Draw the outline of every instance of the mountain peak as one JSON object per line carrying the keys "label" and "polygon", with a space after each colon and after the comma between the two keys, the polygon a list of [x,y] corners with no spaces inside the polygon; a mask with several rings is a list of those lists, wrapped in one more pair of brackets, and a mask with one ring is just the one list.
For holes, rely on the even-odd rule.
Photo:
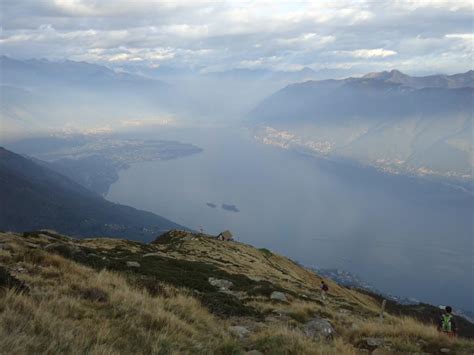
{"label": "mountain peak", "polygon": [[391,81],[402,78],[406,78],[409,77],[409,76],[396,69],[389,70],[391,71],[373,72],[369,73],[363,76],[363,78],[372,79],[384,80]]}

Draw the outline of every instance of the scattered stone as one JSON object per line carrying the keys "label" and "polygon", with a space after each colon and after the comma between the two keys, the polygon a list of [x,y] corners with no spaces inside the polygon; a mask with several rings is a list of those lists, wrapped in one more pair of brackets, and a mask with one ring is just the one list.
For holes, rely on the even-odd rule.
{"label": "scattered stone", "polygon": [[134,261],[127,261],[126,264],[128,267],[132,267],[139,268],[141,266],[138,262]]}
{"label": "scattered stone", "polygon": [[273,291],[270,296],[270,299],[283,302],[288,302],[286,295],[282,292],[277,291]]}
{"label": "scattered stone", "polygon": [[25,245],[30,248],[37,249],[40,247],[36,244],[28,242],[25,242]]}
{"label": "scattered stone", "polygon": [[146,257],[157,256],[160,254],[156,253],[148,253],[143,255],[142,256],[142,257]]}
{"label": "scattered stone", "polygon": [[335,332],[334,328],[328,320],[320,317],[315,317],[304,325],[303,329],[303,333],[307,336],[316,339],[330,339],[334,336]]}
{"label": "scattered stone", "polygon": [[427,345],[429,343],[423,339],[420,339],[416,342],[418,346],[423,347]]}
{"label": "scattered stone", "polygon": [[376,349],[372,351],[371,355],[390,355],[395,354],[394,352],[383,348],[376,348]]}
{"label": "scattered stone", "polygon": [[349,315],[353,312],[349,311],[351,310],[345,309],[341,308],[343,309],[339,309],[338,313],[342,314],[343,315]]}
{"label": "scattered stone", "polygon": [[246,354],[247,355],[263,355],[263,353],[257,350],[249,350],[251,351],[247,351]]}
{"label": "scattered stone", "polygon": [[210,277],[209,276],[208,281],[212,286],[218,287],[221,291],[224,291],[230,289],[233,285],[234,284],[230,281],[222,279],[212,278],[214,277]]}
{"label": "scattered stone", "polygon": [[383,338],[367,337],[368,338],[364,338],[364,339],[366,343],[369,347],[376,347],[376,348],[380,347],[384,344],[384,340]]}
{"label": "scattered stone", "polygon": [[240,326],[231,326],[229,329],[231,333],[232,333],[242,339],[243,338],[249,334],[250,332],[246,327]]}
{"label": "scattered stone", "polygon": [[449,353],[452,351],[448,348],[441,348],[440,351],[442,353]]}
{"label": "scattered stone", "polygon": [[234,291],[226,289],[221,289],[220,292],[233,296],[239,299],[244,299],[248,297],[248,295],[246,292],[242,291]]}

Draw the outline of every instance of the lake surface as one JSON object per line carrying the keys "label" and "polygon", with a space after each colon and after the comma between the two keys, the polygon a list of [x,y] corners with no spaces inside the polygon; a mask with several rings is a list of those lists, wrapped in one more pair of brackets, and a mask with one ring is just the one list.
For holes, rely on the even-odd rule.
{"label": "lake surface", "polygon": [[[135,164],[120,173],[119,180],[111,186],[108,196],[109,200],[151,211],[194,229],[203,228],[205,232],[216,234],[226,229],[231,230],[237,240],[281,253],[307,266],[344,269],[360,276],[378,289],[399,296],[412,297],[434,304],[451,304],[459,308],[474,310],[473,239],[474,197],[444,184],[431,182],[421,179],[383,174],[371,169],[306,156],[257,143],[240,129],[183,129],[148,132],[147,136],[159,139],[172,139],[194,144],[204,149],[202,153],[179,159]],[[239,212],[222,209],[221,204],[234,205]],[[215,208],[208,207],[207,203],[216,204]]]}

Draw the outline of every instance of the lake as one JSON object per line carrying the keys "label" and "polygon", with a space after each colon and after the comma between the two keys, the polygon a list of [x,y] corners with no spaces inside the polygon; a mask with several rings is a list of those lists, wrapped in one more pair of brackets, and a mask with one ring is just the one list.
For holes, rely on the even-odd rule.
{"label": "lake", "polygon": [[[112,185],[107,196],[109,200],[151,211],[196,230],[202,227],[206,233],[216,234],[226,229],[231,230],[237,240],[259,247],[264,247],[289,257],[307,266],[344,269],[358,275],[378,289],[398,296],[411,297],[434,304],[451,304],[459,308],[474,310],[473,235],[474,199],[472,195],[444,184],[424,179],[384,174],[369,168],[307,156],[256,143],[249,134],[238,128],[167,129],[143,133],[141,137],[178,140],[185,143],[192,143],[204,149],[202,153],[178,159],[134,164],[128,169],[120,172],[119,180]],[[235,207],[222,209],[223,204]]]}

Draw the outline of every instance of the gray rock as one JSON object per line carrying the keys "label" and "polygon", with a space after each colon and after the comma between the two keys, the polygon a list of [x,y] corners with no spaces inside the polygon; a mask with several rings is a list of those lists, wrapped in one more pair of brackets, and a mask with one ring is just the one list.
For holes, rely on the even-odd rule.
{"label": "gray rock", "polygon": [[239,299],[244,299],[248,296],[246,292],[242,291],[234,291],[226,289],[221,289],[218,291],[235,297]]}
{"label": "gray rock", "polygon": [[251,351],[247,351],[246,354],[247,355],[263,355],[263,353],[257,350],[249,350]]}
{"label": "gray rock", "polygon": [[148,253],[143,255],[142,256],[142,257],[146,257],[157,256],[160,254],[156,253]]}
{"label": "gray rock", "polygon": [[243,338],[249,334],[250,332],[246,327],[242,326],[231,326],[229,329],[231,333],[232,333],[240,338]]}
{"label": "gray rock", "polygon": [[220,288],[220,290],[226,290],[230,289],[233,285],[234,284],[230,281],[222,279],[212,278],[214,277],[209,277],[208,280],[209,283],[213,286]]}
{"label": "gray rock", "polygon": [[271,293],[270,298],[270,299],[279,301],[284,302],[288,302],[286,295],[283,292],[275,291]]}
{"label": "gray rock", "polygon": [[334,329],[330,322],[326,319],[319,317],[315,317],[304,325],[303,329],[303,333],[307,336],[316,339],[329,339],[333,337],[335,333]]}
{"label": "gray rock", "polygon": [[383,345],[384,343],[384,339],[382,338],[368,337],[363,339],[365,340],[365,341],[368,346],[373,347],[379,347]]}
{"label": "gray rock", "polygon": [[446,348],[441,348],[440,351],[442,353],[449,353],[452,351],[450,349]]}
{"label": "gray rock", "polygon": [[134,261],[127,261],[126,264],[128,267],[139,267],[141,266],[138,262]]}
{"label": "gray rock", "polygon": [[339,308],[338,313],[339,313],[343,315],[349,315],[353,313],[350,310],[346,309],[342,309],[344,308],[340,309]]}
{"label": "gray rock", "polygon": [[29,248],[38,249],[39,247],[38,245],[33,243],[27,242],[25,242],[25,245],[29,247]]}

